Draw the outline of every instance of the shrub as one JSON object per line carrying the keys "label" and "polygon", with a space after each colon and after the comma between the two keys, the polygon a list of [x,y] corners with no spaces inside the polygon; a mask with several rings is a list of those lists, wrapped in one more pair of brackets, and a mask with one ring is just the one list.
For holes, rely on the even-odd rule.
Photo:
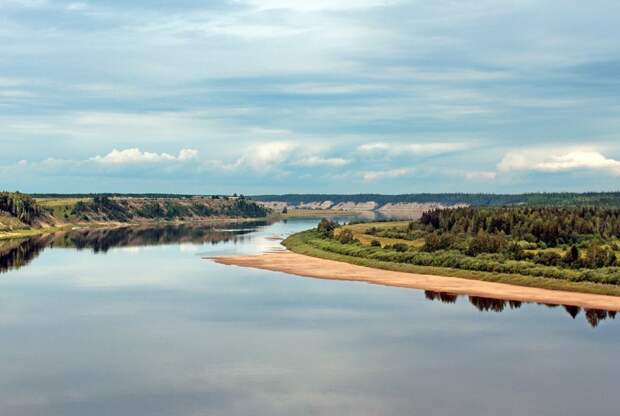
{"label": "shrub", "polygon": [[374,239],[370,242],[370,246],[373,247],[381,247],[381,244],[379,240]]}
{"label": "shrub", "polygon": [[351,230],[347,229],[345,229],[340,233],[338,237],[338,241],[342,244],[351,244],[355,242],[354,236]]}
{"label": "shrub", "polygon": [[500,235],[495,235],[489,234],[485,232],[481,232],[471,240],[467,252],[467,254],[471,256],[476,256],[483,253],[497,253],[502,252],[506,245],[506,241],[504,237]]}
{"label": "shrub", "polygon": [[452,246],[454,239],[452,235],[445,233],[440,234],[435,232],[426,235],[425,240],[424,246],[422,247],[422,251],[433,252],[450,248]]}
{"label": "shrub", "polygon": [[409,250],[409,246],[407,244],[401,243],[396,243],[391,246],[391,248],[394,250],[398,252],[405,252]]}
{"label": "shrub", "polygon": [[329,220],[325,218],[323,218],[320,222],[317,227],[317,230],[322,238],[332,238],[335,228],[337,228],[338,224]]}

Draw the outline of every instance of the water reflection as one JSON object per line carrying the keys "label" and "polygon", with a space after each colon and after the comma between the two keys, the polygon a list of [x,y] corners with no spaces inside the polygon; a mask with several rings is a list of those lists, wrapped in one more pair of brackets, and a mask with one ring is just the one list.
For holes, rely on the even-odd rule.
{"label": "water reflection", "polygon": [[[507,308],[512,309],[517,309],[521,308],[524,302],[511,300],[507,300],[469,295],[467,297],[470,303],[481,312],[494,312],[499,313],[505,311]],[[586,321],[595,329],[601,321],[608,319],[615,319],[617,312],[598,309],[590,309],[584,308]],[[448,304],[455,304],[459,298],[466,296],[443,292],[425,291],[425,296],[427,300],[438,301]],[[564,310],[574,319],[579,315],[582,310],[580,307],[571,305],[559,305],[555,304],[537,303],[552,308],[563,306]],[[525,302],[527,305],[532,302]]]}
{"label": "water reflection", "polygon": [[96,253],[105,253],[112,248],[125,247],[132,247],[187,243],[200,244],[206,243],[217,244],[232,241],[238,242],[242,241],[245,235],[255,231],[257,227],[267,225],[263,220],[245,223],[212,225],[198,224],[172,224],[100,229],[78,229],[25,239],[0,241],[0,273],[20,268],[26,266],[44,250],[51,247],[66,248],[73,248],[79,250],[89,249]]}

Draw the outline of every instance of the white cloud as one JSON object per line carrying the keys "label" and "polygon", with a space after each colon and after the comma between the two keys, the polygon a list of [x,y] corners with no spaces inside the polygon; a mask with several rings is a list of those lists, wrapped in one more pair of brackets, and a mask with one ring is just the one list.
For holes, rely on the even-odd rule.
{"label": "white cloud", "polygon": [[399,0],[341,0],[337,1],[331,0],[309,0],[305,1],[285,0],[237,0],[236,2],[250,5],[259,10],[279,9],[300,12],[333,11],[340,11],[360,9],[364,9],[387,6],[398,3]]}
{"label": "white cloud", "polygon": [[328,158],[320,156],[315,146],[305,146],[293,141],[272,141],[252,146],[234,163],[226,167],[231,168],[249,167],[257,171],[265,171],[281,167],[292,167],[296,166],[315,167],[341,167],[351,162],[346,159],[338,157]]}
{"label": "white cloud", "polygon": [[559,172],[572,170],[583,169],[604,171],[616,175],[620,175],[620,161],[614,159],[608,158],[598,151],[586,149],[561,150],[527,149],[507,153],[498,165],[499,169],[505,171],[520,171]]}
{"label": "white cloud", "polygon": [[469,171],[464,173],[465,178],[469,180],[495,180],[497,176],[497,173],[493,171]]}
{"label": "white cloud", "polygon": [[97,155],[89,160],[104,164],[118,165],[144,163],[154,163],[176,161],[188,161],[196,158],[198,151],[193,149],[182,149],[177,157],[166,153],[143,152],[138,148],[131,148],[122,150],[113,149],[111,152],[104,156]]}
{"label": "white cloud", "polygon": [[324,158],[317,156],[311,156],[298,160],[296,163],[303,166],[307,166],[311,167],[318,166],[325,166],[336,167],[343,166],[351,162],[350,161],[342,158]]}
{"label": "white cloud", "polygon": [[363,152],[385,151],[390,149],[391,145],[381,142],[377,142],[379,143],[371,143],[360,145],[357,149]]}
{"label": "white cloud", "polygon": [[299,146],[296,143],[287,141],[279,141],[275,142],[268,142],[259,144],[251,147],[249,151],[240,159],[238,160],[237,165],[247,165],[257,170],[263,170],[270,169],[282,163],[288,159],[293,151]]}
{"label": "white cloud", "polygon": [[412,172],[414,170],[410,168],[399,168],[397,169],[388,170],[380,171],[368,171],[362,173],[362,177],[364,181],[369,182],[383,179],[388,178],[394,178],[404,176]]}
{"label": "white cloud", "polygon": [[358,147],[358,150],[364,153],[386,153],[392,155],[400,155],[404,154],[425,156],[442,154],[465,149],[469,146],[465,143],[453,142],[417,143],[403,144],[393,144],[382,142],[364,144]]}

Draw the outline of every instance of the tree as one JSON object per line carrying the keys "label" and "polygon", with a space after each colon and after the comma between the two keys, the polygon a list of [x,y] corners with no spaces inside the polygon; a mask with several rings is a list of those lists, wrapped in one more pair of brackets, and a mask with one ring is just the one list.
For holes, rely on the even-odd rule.
{"label": "tree", "polygon": [[476,256],[483,253],[500,253],[506,245],[506,241],[505,238],[499,235],[492,235],[487,233],[481,230],[470,242],[468,247],[467,254],[471,256]]}
{"label": "tree", "polygon": [[351,230],[347,229],[344,229],[338,236],[338,241],[343,244],[351,244],[355,242],[356,241],[353,234]]}
{"label": "tree", "polygon": [[576,266],[580,262],[581,256],[580,252],[576,245],[573,244],[570,249],[566,252],[563,258],[563,261],[567,264],[571,266]]}
{"label": "tree", "polygon": [[332,238],[333,236],[334,231],[337,227],[339,225],[325,218],[323,218],[319,223],[317,227],[317,230],[321,236],[321,237],[326,238]]}

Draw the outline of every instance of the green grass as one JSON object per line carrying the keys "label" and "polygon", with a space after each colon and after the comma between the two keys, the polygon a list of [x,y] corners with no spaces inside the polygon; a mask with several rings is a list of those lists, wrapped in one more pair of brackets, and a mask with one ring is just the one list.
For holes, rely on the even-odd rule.
{"label": "green grass", "polygon": [[60,220],[65,220],[71,217],[71,213],[75,205],[79,202],[87,202],[93,199],[91,198],[39,198],[35,200],[39,205],[49,210],[52,215],[56,218]]}
{"label": "green grass", "polygon": [[379,269],[422,274],[455,277],[476,280],[509,284],[530,287],[585,293],[616,296],[620,296],[620,286],[615,285],[587,282],[577,282],[558,279],[512,274],[474,271],[443,267],[423,266],[405,263],[383,261],[369,258],[347,255],[326,250],[320,246],[320,242],[314,229],[292,235],[283,242],[284,246],[296,253],[363,266]]}
{"label": "green grass", "polygon": [[61,226],[40,228],[27,228],[8,231],[0,231],[0,240],[5,240],[27,238],[66,230],[70,229],[74,227],[74,225],[65,225]]}

